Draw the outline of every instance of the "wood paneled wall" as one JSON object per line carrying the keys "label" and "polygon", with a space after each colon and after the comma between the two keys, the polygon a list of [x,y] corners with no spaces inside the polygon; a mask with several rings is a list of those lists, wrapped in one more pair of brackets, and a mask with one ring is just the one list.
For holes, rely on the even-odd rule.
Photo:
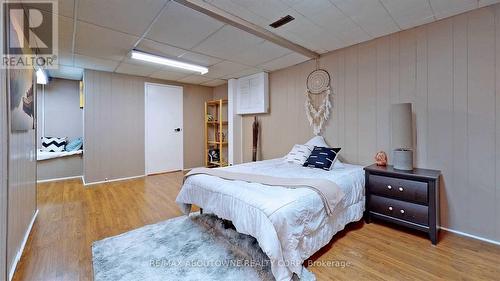
{"label": "wood paneled wall", "polygon": [[[332,77],[334,110],[324,132],[329,145],[342,147],[342,156],[348,162],[362,164],[372,164],[374,154],[379,150],[390,151],[390,105],[394,103],[413,102],[416,155],[415,160],[418,167],[441,169],[443,173],[443,183],[441,187],[441,226],[500,242],[500,141],[500,5],[495,5],[373,40],[334,52],[321,58],[320,66],[328,70]],[[262,158],[266,159],[284,156],[295,143],[303,143],[313,136],[305,115],[304,106],[305,81],[308,73],[314,69],[315,63],[310,61],[269,74],[271,113],[260,116],[262,132],[260,145]],[[251,129],[252,117],[244,117],[244,158],[247,162],[251,157]]]}
{"label": "wood paneled wall", "polygon": [[7,259],[7,270],[10,270],[15,261],[16,257],[22,246],[24,239],[37,208],[36,201],[36,154],[35,131],[34,129],[24,132],[15,132],[10,134],[9,145],[9,159],[8,198]]}
{"label": "wood paneled wall", "polygon": [[84,108],[84,176],[87,183],[144,175],[144,94],[144,85],[143,80],[137,77],[119,75],[107,72],[89,71],[85,70],[84,77],[85,103]]}
{"label": "wood paneled wall", "polygon": [[203,165],[204,147],[203,127],[204,117],[204,102],[213,98],[213,89],[209,87],[191,85],[127,75],[89,70],[85,70],[84,75],[85,106],[84,113],[84,178],[87,183],[144,175],[144,82],[151,82],[183,86],[184,104],[184,168],[191,168]]}
{"label": "wood paneled wall", "polygon": [[228,84],[226,83],[227,84],[220,85],[213,88],[213,99],[227,99],[228,97]]}
{"label": "wood paneled wall", "polygon": [[[24,132],[19,132],[11,133],[9,122],[10,118],[9,93],[7,89],[7,75],[5,70],[1,68],[0,73],[0,280],[8,280],[9,275],[12,267],[16,261],[17,255],[21,248],[29,226],[36,212],[36,157],[35,130],[32,129]],[[0,36],[0,53],[4,54],[4,45],[3,36]],[[4,30],[3,19],[0,23],[0,30]]]}
{"label": "wood paneled wall", "polygon": [[8,140],[7,136],[8,132],[7,119],[7,109],[8,107],[6,97],[6,78],[4,69],[0,69],[0,142],[0,280],[7,279],[6,274],[6,246],[7,214],[7,176],[8,172],[7,167],[7,159],[8,161],[7,152],[8,147],[7,144]]}
{"label": "wood paneled wall", "polygon": [[[9,125],[8,132],[8,186],[7,201],[8,199],[7,222],[7,238],[6,265],[7,275],[10,275],[17,256],[23,245],[24,239],[35,214],[36,210],[36,153],[35,130],[20,131],[12,132]],[[10,115],[8,109],[6,113]]]}
{"label": "wood paneled wall", "polygon": [[73,80],[53,78],[47,85],[38,85],[38,91],[37,134],[39,137],[37,141],[38,147],[41,147],[41,136],[67,137],[71,140],[83,136],[83,111],[80,107],[79,81]]}

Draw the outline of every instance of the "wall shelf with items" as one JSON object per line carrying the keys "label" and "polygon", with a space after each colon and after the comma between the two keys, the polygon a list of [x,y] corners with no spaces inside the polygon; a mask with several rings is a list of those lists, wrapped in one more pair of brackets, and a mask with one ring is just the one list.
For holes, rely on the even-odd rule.
{"label": "wall shelf with items", "polygon": [[222,167],[227,166],[227,150],[228,142],[227,138],[228,132],[228,123],[227,119],[228,113],[228,101],[224,99],[208,101],[205,104],[205,167]]}

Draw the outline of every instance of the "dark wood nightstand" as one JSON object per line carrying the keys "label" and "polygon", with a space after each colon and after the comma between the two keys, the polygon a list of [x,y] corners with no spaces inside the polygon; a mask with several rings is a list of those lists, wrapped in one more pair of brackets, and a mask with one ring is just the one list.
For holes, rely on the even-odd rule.
{"label": "dark wood nightstand", "polygon": [[428,233],[433,245],[437,243],[438,236],[439,214],[439,179],[441,172],[437,170],[421,169],[415,169],[411,171],[396,170],[391,166],[377,166],[375,164],[364,168],[366,180],[366,206],[365,219],[367,223],[370,223],[372,218],[379,219]]}

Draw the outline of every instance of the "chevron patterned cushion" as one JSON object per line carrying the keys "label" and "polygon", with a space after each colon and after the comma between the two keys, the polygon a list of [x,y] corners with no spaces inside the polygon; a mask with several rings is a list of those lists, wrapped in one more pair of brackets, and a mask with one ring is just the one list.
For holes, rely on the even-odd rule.
{"label": "chevron patterned cushion", "polygon": [[54,137],[42,137],[42,151],[51,152],[61,152],[65,150],[65,147],[67,143],[67,139],[66,137],[62,138]]}
{"label": "chevron patterned cushion", "polygon": [[319,168],[325,170],[330,170],[334,164],[337,159],[338,154],[341,148],[337,148],[321,147],[315,146],[307,160],[302,166],[307,167]]}

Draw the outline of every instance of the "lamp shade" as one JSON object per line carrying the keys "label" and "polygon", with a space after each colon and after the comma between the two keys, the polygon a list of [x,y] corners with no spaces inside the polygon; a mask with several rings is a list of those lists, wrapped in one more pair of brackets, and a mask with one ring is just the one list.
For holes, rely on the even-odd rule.
{"label": "lamp shade", "polygon": [[412,123],[412,103],[401,103],[399,104],[393,104],[391,107],[391,132],[392,149],[413,149]]}

